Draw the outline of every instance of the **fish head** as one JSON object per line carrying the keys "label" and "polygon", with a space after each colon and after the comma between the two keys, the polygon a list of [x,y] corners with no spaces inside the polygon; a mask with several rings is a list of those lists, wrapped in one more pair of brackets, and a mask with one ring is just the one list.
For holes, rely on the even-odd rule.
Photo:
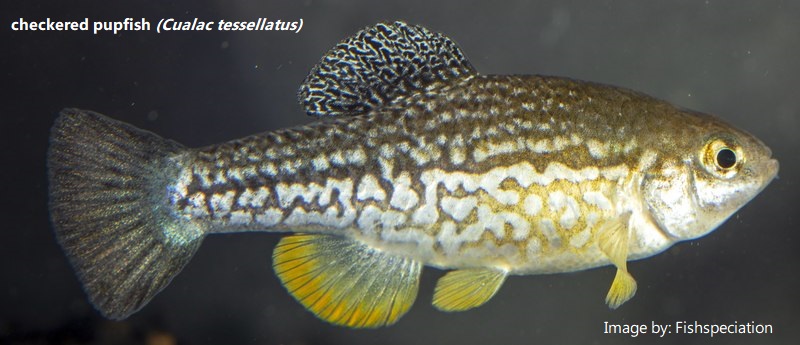
{"label": "fish head", "polygon": [[703,114],[692,114],[691,120],[684,123],[685,130],[677,131],[673,138],[678,144],[666,145],[676,159],[672,161],[666,161],[646,177],[643,183],[643,195],[651,215],[663,231],[676,241],[688,240],[704,236],[715,229],[758,194],[776,177],[779,167],[778,161],[772,158],[772,152],[764,143],[752,135],[727,124],[714,116]]}

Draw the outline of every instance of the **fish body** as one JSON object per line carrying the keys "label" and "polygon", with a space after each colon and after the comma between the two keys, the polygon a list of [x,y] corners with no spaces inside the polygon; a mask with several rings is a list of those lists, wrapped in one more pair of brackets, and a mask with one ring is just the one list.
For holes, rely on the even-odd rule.
{"label": "fish body", "polygon": [[[676,109],[654,100],[637,100],[643,96],[600,85],[579,83],[568,79],[530,76],[476,76],[436,91],[433,95],[418,93],[380,111],[245,138],[230,143],[185,153],[179,177],[169,187],[176,215],[209,223],[212,232],[283,230],[343,234],[373,246],[443,268],[455,268],[494,265],[519,273],[557,272],[585,268],[607,263],[596,249],[593,231],[604,220],[617,218],[625,212],[633,212],[642,226],[634,253],[643,257],[663,249],[675,240],[646,217],[641,193],[634,190],[660,157],[676,157],[649,140],[649,134],[664,128],[685,126]],[[668,121],[637,121],[642,109]],[[636,97],[639,107],[622,112],[621,103]],[[618,119],[599,115],[619,107]],[[685,135],[678,130],[675,138]]]}
{"label": "fish body", "polygon": [[564,78],[541,76],[499,76],[478,74],[452,40],[420,27],[398,22],[370,26],[332,49],[303,83],[298,95],[307,113],[323,119],[309,125],[264,133],[195,150],[89,111],[66,109],[54,125],[49,156],[52,216],[57,235],[93,302],[108,317],[123,318],[142,307],[180,271],[207,234],[250,231],[295,232],[280,241],[273,255],[274,269],[291,294],[316,315],[332,323],[354,327],[376,327],[395,323],[414,302],[422,265],[451,270],[437,284],[433,305],[445,311],[467,310],[489,301],[508,275],[570,272],[611,264],[618,270],[606,301],[614,309],[634,295],[637,285],[626,268],[626,261],[652,256],[680,241],[700,237],[711,231],[762,190],[777,174],[778,164],[762,141],[711,116],[681,109],[651,97],[621,88]]}

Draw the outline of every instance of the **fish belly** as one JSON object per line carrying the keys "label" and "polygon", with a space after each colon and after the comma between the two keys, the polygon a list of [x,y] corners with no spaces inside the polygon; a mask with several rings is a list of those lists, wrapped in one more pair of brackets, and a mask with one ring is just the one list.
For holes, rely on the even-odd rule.
{"label": "fish belly", "polygon": [[556,163],[538,168],[529,163],[519,163],[505,167],[497,167],[481,174],[437,169],[429,170],[420,174],[421,192],[404,188],[396,188],[390,198],[398,201],[399,208],[386,209],[371,205],[362,208],[357,217],[356,237],[372,246],[413,258],[429,265],[446,268],[492,267],[520,274],[545,273],[574,271],[609,263],[597,246],[597,241],[600,225],[617,219],[617,211],[631,208],[625,204],[628,199],[618,197],[618,184],[627,174],[627,168],[621,166],[607,169],[588,168],[575,170]]}

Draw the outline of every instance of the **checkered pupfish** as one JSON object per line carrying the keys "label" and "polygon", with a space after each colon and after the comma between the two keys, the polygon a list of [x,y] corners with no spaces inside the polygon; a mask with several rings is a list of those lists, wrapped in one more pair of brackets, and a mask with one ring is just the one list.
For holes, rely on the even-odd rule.
{"label": "checkered pupfish", "polygon": [[479,75],[452,40],[419,26],[398,22],[370,26],[335,46],[312,71],[299,89],[299,99],[308,114],[325,119],[309,125],[269,132],[195,150],[90,111],[65,109],[53,126],[48,156],[51,215],[57,238],[72,263],[92,303],[107,317],[121,319],[140,309],[184,267],[207,234],[251,231],[296,232],[281,239],[273,254],[273,268],[288,291],[320,319],[359,329],[395,324],[414,302],[423,264],[449,270],[437,283],[432,304],[443,311],[462,311],[482,305],[495,294],[508,276],[576,271],[612,264],[617,272],[605,301],[615,309],[633,296],[637,285],[625,266],[627,261],[652,256],[680,241],[697,238],[711,232],[756,195],[777,175],[778,163],[761,141],[713,116],[681,109],[643,94],[611,86],[556,77]]}

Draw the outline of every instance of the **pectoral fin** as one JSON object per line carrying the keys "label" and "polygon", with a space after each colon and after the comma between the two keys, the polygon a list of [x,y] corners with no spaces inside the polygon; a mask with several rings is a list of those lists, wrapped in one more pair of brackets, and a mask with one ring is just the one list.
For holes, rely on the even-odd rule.
{"label": "pectoral fin", "polygon": [[636,282],[627,270],[628,245],[629,241],[630,233],[628,226],[629,215],[627,215],[620,220],[604,224],[599,239],[599,246],[601,250],[617,268],[616,276],[606,297],[606,302],[610,308],[615,309],[627,301],[634,296],[637,288]]}
{"label": "pectoral fin", "polygon": [[501,270],[485,268],[477,268],[475,269],[464,269],[451,271],[438,280],[434,294],[433,305],[439,309],[445,311],[463,311],[477,307],[482,305],[493,297],[503,283],[508,273]]}
{"label": "pectoral fin", "polygon": [[273,254],[273,266],[279,278],[290,293],[302,304],[320,318],[331,323],[356,328],[373,328],[393,324],[408,311],[415,299],[417,294],[421,264],[412,260],[394,256],[347,238],[323,235],[295,235],[285,237],[279,242]]}

